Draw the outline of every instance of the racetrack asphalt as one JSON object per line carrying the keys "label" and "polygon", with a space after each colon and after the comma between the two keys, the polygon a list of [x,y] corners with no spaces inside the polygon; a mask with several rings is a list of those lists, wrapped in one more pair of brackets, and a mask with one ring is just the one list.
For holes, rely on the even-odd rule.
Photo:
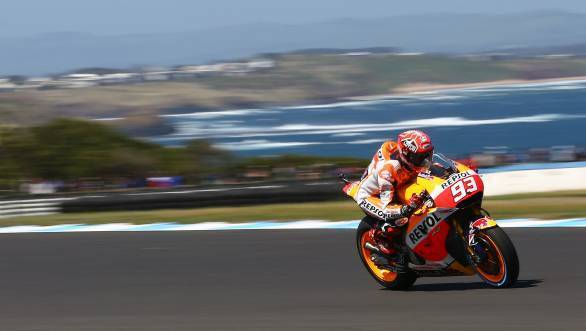
{"label": "racetrack asphalt", "polygon": [[516,246],[522,264],[518,285],[510,289],[490,289],[474,277],[421,278],[410,291],[398,292],[384,290],[371,278],[357,258],[353,230],[280,230],[123,233],[0,234],[0,330],[234,330],[581,330],[586,330],[586,228],[558,229],[554,228],[540,229],[506,229]]}

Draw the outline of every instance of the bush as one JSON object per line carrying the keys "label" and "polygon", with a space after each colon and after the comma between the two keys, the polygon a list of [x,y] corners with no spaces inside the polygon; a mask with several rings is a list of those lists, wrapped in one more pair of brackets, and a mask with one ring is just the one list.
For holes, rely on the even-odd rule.
{"label": "bush", "polygon": [[143,178],[149,176],[163,176],[178,175],[197,180],[213,169],[220,169],[231,159],[226,153],[215,149],[206,142],[196,141],[189,143],[185,148],[166,148],[159,145],[130,138],[109,127],[93,122],[70,119],[57,119],[45,125],[28,128],[5,128],[0,133],[0,179],[11,180],[38,178],[49,180],[73,180],[85,177],[118,178]]}

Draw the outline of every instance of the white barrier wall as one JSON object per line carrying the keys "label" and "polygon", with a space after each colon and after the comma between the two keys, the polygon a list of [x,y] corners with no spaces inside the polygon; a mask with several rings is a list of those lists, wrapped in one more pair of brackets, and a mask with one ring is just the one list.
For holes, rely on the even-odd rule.
{"label": "white barrier wall", "polygon": [[586,166],[579,168],[566,168],[558,169],[536,170],[513,171],[509,172],[493,173],[481,175],[485,185],[485,196],[490,196],[511,194],[568,190],[577,190],[586,189]]}
{"label": "white barrier wall", "polygon": [[50,198],[46,199],[38,199],[18,200],[0,201],[0,219],[21,216],[39,216],[53,214],[61,212],[61,202],[74,199],[76,198]]}

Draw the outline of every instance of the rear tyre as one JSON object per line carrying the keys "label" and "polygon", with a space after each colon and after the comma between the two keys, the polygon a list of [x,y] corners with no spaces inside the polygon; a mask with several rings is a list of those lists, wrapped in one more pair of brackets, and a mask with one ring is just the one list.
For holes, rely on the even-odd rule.
{"label": "rear tyre", "polygon": [[367,217],[360,222],[356,235],[356,242],[359,256],[363,264],[372,277],[380,284],[386,288],[392,290],[403,290],[409,288],[416,280],[416,275],[410,271],[406,273],[398,273],[385,269],[380,268],[371,261],[371,251],[365,248],[365,244],[368,238],[368,232],[373,227],[365,220],[369,218]]}
{"label": "rear tyre", "polygon": [[499,227],[495,227],[484,230],[480,230],[476,235],[476,239],[478,247],[485,256],[480,263],[474,264],[476,272],[483,281],[493,287],[498,288],[504,288],[512,286],[516,282],[519,272],[519,262],[515,247],[505,232]]}

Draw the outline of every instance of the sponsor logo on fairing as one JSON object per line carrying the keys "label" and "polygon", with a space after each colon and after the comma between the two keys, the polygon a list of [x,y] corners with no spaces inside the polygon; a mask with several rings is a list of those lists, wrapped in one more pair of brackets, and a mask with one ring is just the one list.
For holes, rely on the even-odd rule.
{"label": "sponsor logo on fairing", "polygon": [[443,190],[445,189],[459,180],[463,178],[465,178],[470,176],[474,173],[471,171],[465,171],[467,172],[456,173],[450,176],[445,182],[441,184],[441,189]]}
{"label": "sponsor logo on fairing", "polygon": [[472,224],[473,229],[474,228],[483,228],[488,226],[488,220],[485,218],[481,218],[477,220]]}
{"label": "sponsor logo on fairing", "polygon": [[408,235],[411,247],[415,246],[431,232],[441,221],[440,217],[434,213],[430,214],[416,226],[412,229]]}

